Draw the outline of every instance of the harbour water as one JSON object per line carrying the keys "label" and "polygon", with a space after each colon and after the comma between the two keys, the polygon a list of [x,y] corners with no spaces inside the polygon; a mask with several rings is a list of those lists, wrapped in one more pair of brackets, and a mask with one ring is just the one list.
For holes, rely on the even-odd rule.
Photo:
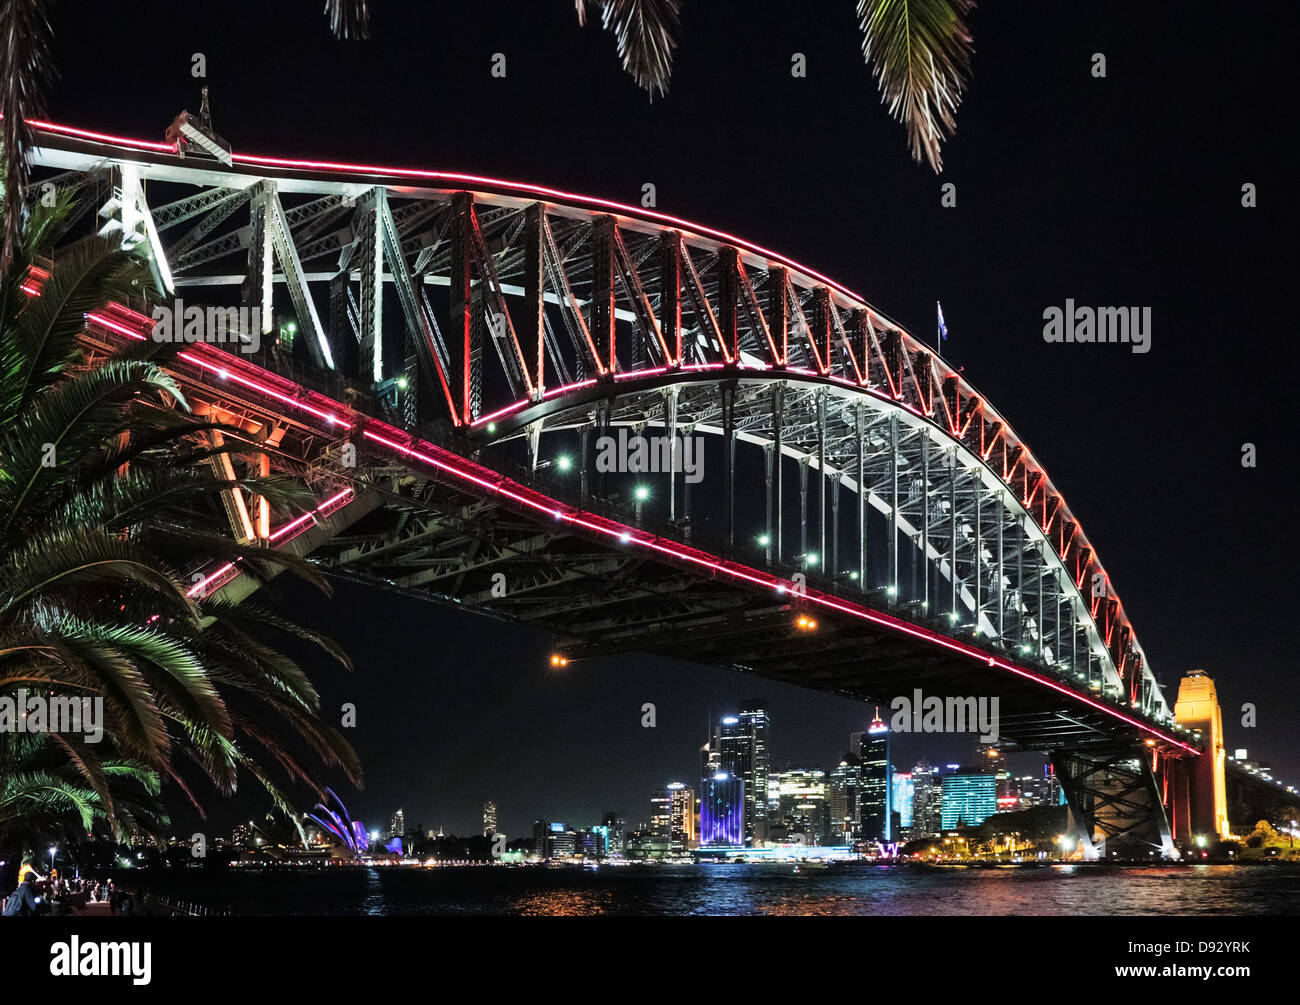
{"label": "harbour water", "polygon": [[489,867],[440,868],[368,867],[207,871],[195,870],[121,877],[122,883],[238,915],[879,915],[1282,915],[1295,913],[1300,902],[1300,866],[1048,866],[1029,868],[924,868],[854,864],[795,872],[790,866],[736,864],[549,869]]}

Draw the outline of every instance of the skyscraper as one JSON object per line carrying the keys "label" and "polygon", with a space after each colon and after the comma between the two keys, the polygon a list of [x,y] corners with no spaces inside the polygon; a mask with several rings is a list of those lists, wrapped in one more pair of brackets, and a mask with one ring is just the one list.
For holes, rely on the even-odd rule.
{"label": "skyscraper", "polygon": [[489,836],[497,832],[497,808],[495,802],[489,800],[483,804],[483,832],[484,836]]}
{"label": "skyscraper", "polygon": [[779,773],[779,802],[782,821],[791,834],[802,834],[807,844],[823,843],[830,828],[826,775],[821,769],[790,768]]}
{"label": "skyscraper", "polygon": [[745,845],[761,844],[766,838],[766,823],[768,806],[769,718],[761,702],[752,701],[744,703],[740,714],[721,718],[712,742],[702,749],[701,778],[710,778],[717,774],[727,774],[742,781],[745,793],[744,822]]}
{"label": "skyscraper", "polygon": [[744,780],[720,771],[717,775],[701,780],[700,826],[699,847],[741,847],[744,843]]}
{"label": "skyscraper", "polygon": [[857,756],[850,754],[840,761],[838,766],[831,771],[828,798],[829,836],[833,843],[851,844],[856,837],[858,828],[858,792],[861,780],[861,769]]}
{"label": "skyscraper", "polygon": [[938,833],[941,828],[941,797],[939,769],[931,767],[923,760],[915,765],[912,771],[913,796],[912,805],[912,836],[917,837]]}
{"label": "skyscraper", "polygon": [[751,738],[751,759],[748,772],[744,776],[746,791],[746,833],[751,843],[761,843],[767,839],[766,826],[768,798],[767,787],[770,760],[769,747],[769,717],[763,706],[764,702],[747,702],[742,704],[739,716],[742,727],[747,727]]}
{"label": "skyscraper", "polygon": [[693,789],[680,782],[673,782],[663,789],[654,791],[651,797],[651,828],[655,841],[664,843],[667,851],[676,853],[685,851],[695,846],[696,842],[695,794]]}
{"label": "skyscraper", "polygon": [[892,806],[898,815],[899,827],[910,832],[913,826],[914,796],[915,787],[913,775],[909,773],[894,772],[892,776]]}
{"label": "skyscraper", "polygon": [[403,810],[398,808],[391,817],[388,838],[399,837],[405,835],[405,823]]}
{"label": "skyscraper", "polygon": [[862,841],[894,841],[891,824],[892,794],[890,790],[889,729],[880,718],[878,709],[866,732],[853,734],[859,738],[858,756],[861,762],[862,778],[859,794],[859,820]]}

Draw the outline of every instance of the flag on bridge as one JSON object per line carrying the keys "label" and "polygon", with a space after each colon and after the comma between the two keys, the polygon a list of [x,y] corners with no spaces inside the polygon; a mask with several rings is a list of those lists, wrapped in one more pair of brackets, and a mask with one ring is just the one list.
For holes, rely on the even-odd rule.
{"label": "flag on bridge", "polygon": [[943,342],[947,340],[948,334],[942,310],[941,302],[936,301],[937,315],[938,344],[937,348],[941,355]]}

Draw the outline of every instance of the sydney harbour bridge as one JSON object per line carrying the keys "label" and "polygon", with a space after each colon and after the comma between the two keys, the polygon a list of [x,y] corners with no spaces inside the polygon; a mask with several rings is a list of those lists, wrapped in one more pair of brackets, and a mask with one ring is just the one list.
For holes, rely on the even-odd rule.
{"label": "sydney harbour bridge", "polygon": [[[233,487],[212,511],[239,540],[310,556],[332,575],[549,631],[556,665],[627,650],[663,654],[886,705],[895,694],[999,695],[1004,744],[1049,753],[1088,854],[1176,855],[1175,842],[1226,835],[1230,802],[1261,805],[1291,792],[1230,764],[1212,681],[1189,674],[1171,706],[1099,555],[1036,455],[964,374],[845,285],[749,241],[654,211],[522,183],[434,171],[232,154],[199,116],[180,116],[162,143],[38,122],[31,194],[71,189],[78,203],[65,233],[110,232],[148,261],[163,300],[200,308],[246,307],[239,340],[188,344],[173,367],[196,408],[244,431],[257,473],[288,472],[313,486],[317,507],[274,525],[267,502]],[[89,363],[154,332],[151,304],[109,304],[86,316]],[[669,461],[653,473],[603,470],[596,453],[620,433],[658,438]],[[259,586],[234,563],[193,570],[193,590],[241,599]],[[682,469],[681,454],[700,443],[699,478]],[[43,274],[34,270],[27,291],[37,296]],[[228,477],[244,461],[221,458]]]}

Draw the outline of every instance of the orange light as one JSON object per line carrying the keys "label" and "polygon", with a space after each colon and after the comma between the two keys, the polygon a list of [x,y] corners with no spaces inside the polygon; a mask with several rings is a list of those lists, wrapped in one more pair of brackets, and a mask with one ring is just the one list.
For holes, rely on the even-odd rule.
{"label": "orange light", "polygon": [[561,655],[557,654],[552,654],[550,660],[552,667],[559,667],[568,666],[569,660]]}

